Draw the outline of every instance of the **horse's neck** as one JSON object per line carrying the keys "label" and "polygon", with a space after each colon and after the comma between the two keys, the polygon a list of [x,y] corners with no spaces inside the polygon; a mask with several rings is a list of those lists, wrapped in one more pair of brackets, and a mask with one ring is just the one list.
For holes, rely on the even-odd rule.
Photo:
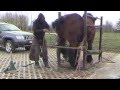
{"label": "horse's neck", "polygon": [[88,18],[87,21],[86,25],[89,26],[94,26],[95,25],[95,21],[94,23],[93,20],[90,18]]}

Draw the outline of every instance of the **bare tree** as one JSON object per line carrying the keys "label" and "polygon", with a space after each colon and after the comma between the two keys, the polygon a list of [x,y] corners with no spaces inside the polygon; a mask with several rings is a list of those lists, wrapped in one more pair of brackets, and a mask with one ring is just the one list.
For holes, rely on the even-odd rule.
{"label": "bare tree", "polygon": [[103,29],[104,32],[113,32],[113,26],[111,22],[107,21],[106,22],[106,23]]}
{"label": "bare tree", "polygon": [[0,17],[1,21],[6,22],[13,24],[17,26],[21,29],[23,30],[27,30],[28,26],[28,17],[24,15],[15,14],[11,13],[6,13],[5,15],[1,15]]}
{"label": "bare tree", "polygon": [[19,15],[19,27],[23,30],[27,30],[28,26],[28,18],[27,17],[23,15]]}
{"label": "bare tree", "polygon": [[115,28],[116,26],[116,30],[120,30],[120,20],[119,18],[118,23],[117,21]]}

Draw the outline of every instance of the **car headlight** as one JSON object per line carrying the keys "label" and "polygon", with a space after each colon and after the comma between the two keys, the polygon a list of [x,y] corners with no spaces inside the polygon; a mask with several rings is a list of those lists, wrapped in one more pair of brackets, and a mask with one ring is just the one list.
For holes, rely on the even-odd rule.
{"label": "car headlight", "polygon": [[24,39],[24,36],[16,36],[17,39]]}

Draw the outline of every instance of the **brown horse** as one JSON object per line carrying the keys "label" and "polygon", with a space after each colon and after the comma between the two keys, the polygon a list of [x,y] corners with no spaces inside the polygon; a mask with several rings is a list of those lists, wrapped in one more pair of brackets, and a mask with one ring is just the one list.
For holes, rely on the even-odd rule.
{"label": "brown horse", "polygon": [[[83,17],[82,17],[79,15],[75,13],[71,14],[68,14],[64,16],[62,16],[54,21],[52,24],[53,28],[55,28],[56,32],[58,35],[58,45],[61,46],[65,46],[66,44],[66,40],[69,44],[69,47],[78,47],[83,40],[84,30],[84,21]],[[94,39],[95,33],[95,29],[93,23],[94,25],[95,20],[96,19],[94,19],[90,17],[89,17],[88,21],[87,21],[88,23],[87,26],[88,28],[87,27],[88,31],[88,35],[87,33],[88,39],[87,38],[88,42],[88,49],[91,50],[92,48],[92,43]],[[75,65],[76,53],[77,55],[77,50],[71,49],[61,49],[59,48],[60,53],[62,53],[64,58],[68,57],[68,60],[70,64],[72,67],[76,67],[77,63]],[[92,60],[92,56],[90,55],[88,56],[87,57],[87,62],[89,62],[89,64]],[[89,24],[90,22],[90,25],[88,25]],[[92,20],[92,24],[91,22]]]}

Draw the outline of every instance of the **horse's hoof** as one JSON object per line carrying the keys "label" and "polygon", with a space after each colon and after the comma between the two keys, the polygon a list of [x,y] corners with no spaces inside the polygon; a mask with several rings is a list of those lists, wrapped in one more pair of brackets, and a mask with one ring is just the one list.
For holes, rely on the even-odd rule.
{"label": "horse's hoof", "polygon": [[88,64],[92,65],[93,64],[93,60],[91,60],[87,61]]}

